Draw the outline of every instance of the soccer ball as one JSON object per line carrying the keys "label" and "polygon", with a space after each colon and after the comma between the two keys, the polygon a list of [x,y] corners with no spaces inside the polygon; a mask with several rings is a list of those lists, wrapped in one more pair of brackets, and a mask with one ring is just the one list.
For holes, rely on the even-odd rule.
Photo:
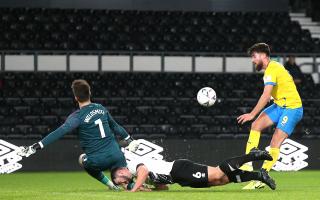
{"label": "soccer ball", "polygon": [[213,105],[215,105],[214,104],[216,100],[216,93],[212,88],[208,87],[203,87],[205,88],[200,89],[197,94],[197,100],[200,105],[205,107],[209,107]]}

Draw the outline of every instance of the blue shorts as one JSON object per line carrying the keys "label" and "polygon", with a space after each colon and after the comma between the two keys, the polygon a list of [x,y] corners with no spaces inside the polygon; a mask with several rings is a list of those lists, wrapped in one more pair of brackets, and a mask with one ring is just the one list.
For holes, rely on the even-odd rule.
{"label": "blue shorts", "polygon": [[298,108],[294,109],[284,108],[281,107],[276,104],[272,104],[272,105],[263,110],[263,112],[267,114],[272,121],[276,124],[276,128],[278,128],[283,131],[290,136],[292,133],[297,123],[302,119],[303,113],[303,107]]}

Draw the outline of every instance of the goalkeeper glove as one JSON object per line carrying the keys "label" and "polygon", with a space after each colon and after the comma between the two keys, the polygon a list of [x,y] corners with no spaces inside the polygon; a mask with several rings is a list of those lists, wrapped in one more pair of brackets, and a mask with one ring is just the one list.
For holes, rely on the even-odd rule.
{"label": "goalkeeper glove", "polygon": [[27,157],[31,156],[31,155],[36,153],[37,150],[41,149],[41,147],[39,143],[36,143],[30,146],[22,146],[18,147],[21,149],[17,152],[18,155],[23,157]]}
{"label": "goalkeeper glove", "polygon": [[128,139],[125,140],[129,143],[128,144],[127,149],[132,152],[135,152],[138,148],[140,143],[136,140],[134,140],[130,135]]}

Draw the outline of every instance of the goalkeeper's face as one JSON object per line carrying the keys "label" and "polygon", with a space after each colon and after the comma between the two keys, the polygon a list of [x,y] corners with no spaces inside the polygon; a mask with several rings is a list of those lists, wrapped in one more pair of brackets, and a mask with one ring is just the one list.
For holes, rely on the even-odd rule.
{"label": "goalkeeper's face", "polygon": [[129,184],[132,180],[133,177],[129,170],[127,168],[123,168],[123,169],[118,170],[115,175],[115,177],[113,181],[116,185],[125,185]]}
{"label": "goalkeeper's face", "polygon": [[263,63],[262,59],[263,57],[262,53],[254,52],[253,52],[251,56],[252,62],[255,66],[255,68],[257,71],[261,71],[263,67]]}

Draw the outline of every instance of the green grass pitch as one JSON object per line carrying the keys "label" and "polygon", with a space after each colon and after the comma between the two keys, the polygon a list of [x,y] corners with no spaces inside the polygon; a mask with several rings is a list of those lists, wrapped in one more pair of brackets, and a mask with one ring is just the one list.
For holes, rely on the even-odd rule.
{"label": "green grass pitch", "polygon": [[107,189],[101,184],[87,175],[85,172],[55,172],[33,173],[15,173],[7,175],[0,175],[0,200],[11,200],[15,199],[28,200],[73,200],[87,200],[91,199],[98,200],[111,200],[115,199],[120,200],[149,199],[153,200],[164,199],[176,200],[211,199],[234,199],[239,200],[243,199],[270,200],[280,199],[287,200],[311,200],[320,199],[320,171],[302,171],[298,172],[272,172],[271,174],[275,179],[277,183],[277,190],[273,191],[268,188],[252,191],[245,191],[240,188],[246,184],[231,184],[224,186],[199,189],[194,189],[186,187],[183,188],[176,184],[171,186],[169,191],[155,192],[141,192],[135,193],[123,192],[114,192]]}

